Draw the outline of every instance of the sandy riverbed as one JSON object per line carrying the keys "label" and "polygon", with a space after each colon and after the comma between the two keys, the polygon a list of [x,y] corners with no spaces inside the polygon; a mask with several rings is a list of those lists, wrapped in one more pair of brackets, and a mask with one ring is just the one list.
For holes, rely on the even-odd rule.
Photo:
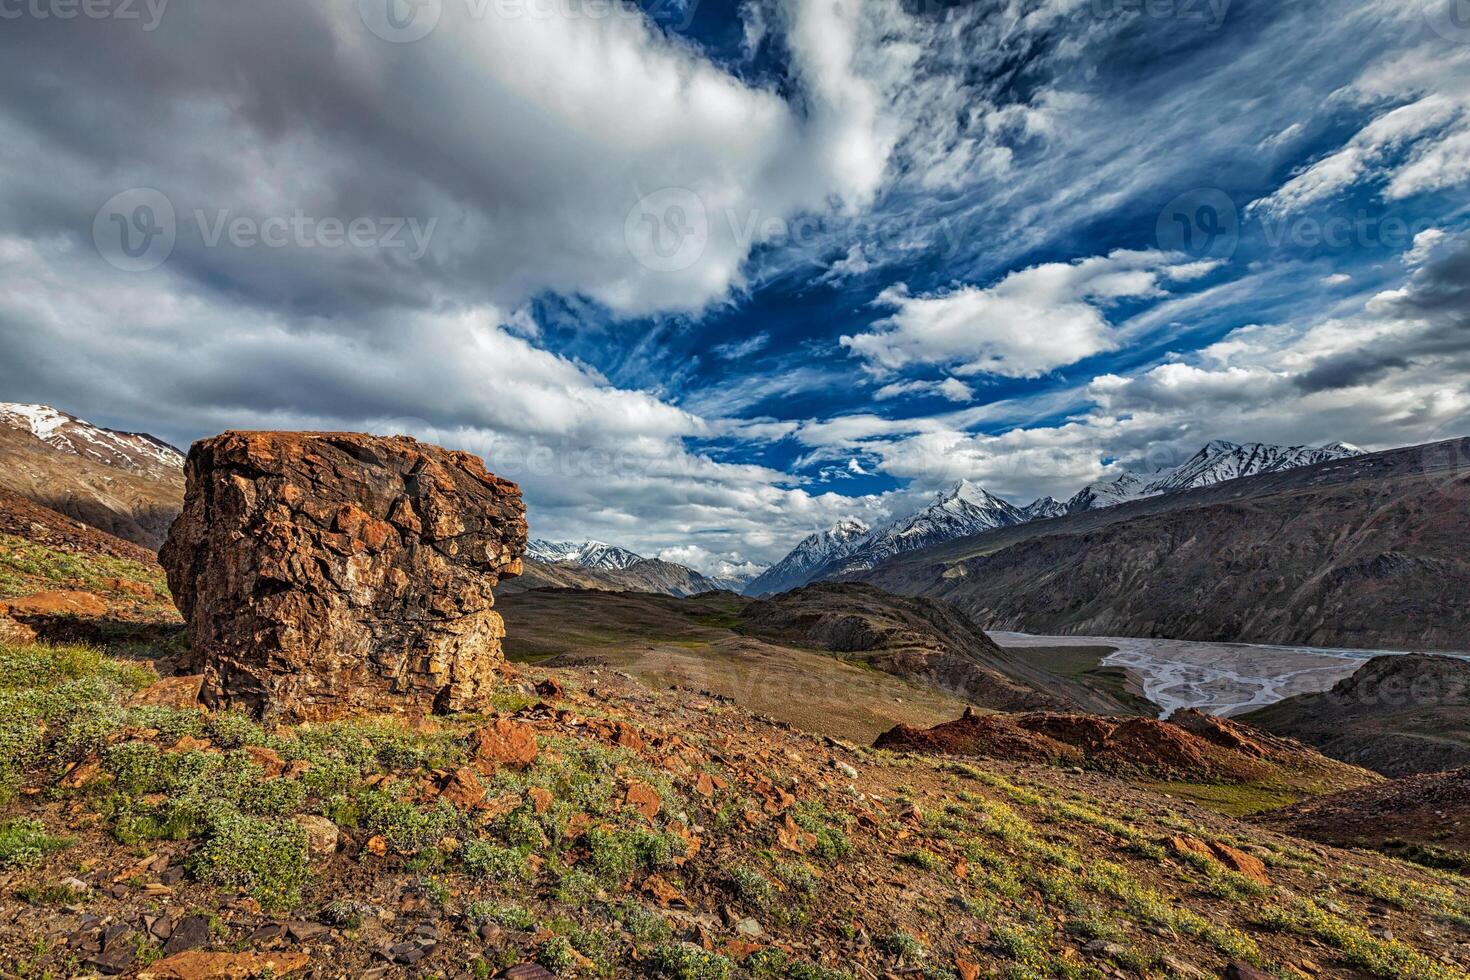
{"label": "sandy riverbed", "polygon": [[1349,650],[1136,638],[1051,636],[996,632],[989,635],[1002,647],[1110,646],[1116,650],[1101,663],[1124,667],[1149,699],[1161,707],[1164,718],[1178,708],[1192,707],[1223,716],[1239,714],[1300,694],[1322,692],[1356,671],[1367,660],[1379,655],[1401,655],[1407,651]]}

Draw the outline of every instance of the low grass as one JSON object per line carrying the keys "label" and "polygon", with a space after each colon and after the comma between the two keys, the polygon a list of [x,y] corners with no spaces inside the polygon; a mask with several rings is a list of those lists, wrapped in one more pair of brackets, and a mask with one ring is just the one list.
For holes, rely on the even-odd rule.
{"label": "low grass", "polygon": [[1304,794],[1277,787],[1254,784],[1210,784],[1175,782],[1140,783],[1146,789],[1194,802],[1206,808],[1229,816],[1242,817],[1277,809],[1298,802]]}
{"label": "low grass", "polygon": [[36,592],[38,585],[92,592],[101,595],[132,599],[131,593],[117,591],[108,585],[109,580],[119,579],[148,586],[157,598],[149,601],[163,608],[172,609],[165,577],[159,565],[99,554],[64,551],[11,535],[0,534],[0,597],[24,596]]}

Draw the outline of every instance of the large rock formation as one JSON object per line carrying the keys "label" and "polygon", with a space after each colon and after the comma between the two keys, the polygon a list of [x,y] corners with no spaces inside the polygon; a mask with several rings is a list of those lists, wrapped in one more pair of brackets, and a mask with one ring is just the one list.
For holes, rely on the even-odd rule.
{"label": "large rock formation", "polygon": [[361,709],[417,713],[469,709],[482,703],[502,662],[503,620],[493,609],[492,587],[503,577],[519,574],[528,531],[518,486],[488,474],[479,458],[406,439],[335,433],[232,432],[195,444],[188,456],[186,504],[160,555],[177,603],[186,620],[196,665],[205,676],[201,697],[208,704],[284,720],[324,719]]}

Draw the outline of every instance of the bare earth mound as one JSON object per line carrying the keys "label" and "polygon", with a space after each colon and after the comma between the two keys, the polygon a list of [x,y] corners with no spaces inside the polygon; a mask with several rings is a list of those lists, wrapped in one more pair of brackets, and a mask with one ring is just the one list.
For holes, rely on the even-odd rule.
{"label": "bare earth mound", "polygon": [[1443,850],[1461,870],[1470,868],[1470,767],[1449,772],[1420,775],[1364,787],[1300,803],[1256,818],[1264,824],[1298,836],[1342,846],[1362,847],[1397,852],[1421,860]]}
{"label": "bare earth mound", "polygon": [[1101,717],[1042,713],[981,715],[969,711],[961,719],[926,730],[899,726],[876,739],[875,748],[1083,767],[1133,779],[1203,783],[1324,783],[1333,787],[1360,786],[1377,780],[1372,773],[1325,758],[1306,746],[1194,712],[1177,712],[1175,722],[1136,718],[1120,721]]}

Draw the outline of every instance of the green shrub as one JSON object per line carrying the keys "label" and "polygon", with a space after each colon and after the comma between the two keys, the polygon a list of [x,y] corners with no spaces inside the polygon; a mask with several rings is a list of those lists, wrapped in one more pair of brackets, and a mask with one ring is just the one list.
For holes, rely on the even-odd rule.
{"label": "green shrub", "polygon": [[731,872],[731,877],[736,892],[742,900],[752,907],[761,910],[769,909],[777,897],[776,888],[766,877],[750,868],[736,867]]}
{"label": "green shrub", "polygon": [[305,829],[289,821],[259,818],[222,808],[211,814],[206,841],[190,860],[189,868],[201,880],[218,885],[245,889],[266,905],[288,907],[299,901],[300,889],[308,879],[308,836]]}
{"label": "green shrub", "polygon": [[530,931],[535,928],[536,918],[532,913],[519,905],[509,904],[500,904],[490,901],[481,900],[472,903],[465,908],[465,916],[468,921],[475,925],[493,922],[507,928],[522,931]]}
{"label": "green shrub", "polygon": [[26,868],[37,863],[47,856],[69,846],[71,842],[68,838],[59,837],[48,834],[40,821],[31,819],[0,821],[0,869]]}
{"label": "green shrub", "polygon": [[521,851],[483,840],[471,840],[461,847],[461,859],[467,872],[478,877],[497,883],[504,883],[528,880],[530,876],[530,869]]}
{"label": "green shrub", "polygon": [[654,948],[648,958],[649,965],[660,975],[677,980],[728,980],[732,974],[733,965],[729,959],[719,954],[710,952],[689,944],[663,944]]}

